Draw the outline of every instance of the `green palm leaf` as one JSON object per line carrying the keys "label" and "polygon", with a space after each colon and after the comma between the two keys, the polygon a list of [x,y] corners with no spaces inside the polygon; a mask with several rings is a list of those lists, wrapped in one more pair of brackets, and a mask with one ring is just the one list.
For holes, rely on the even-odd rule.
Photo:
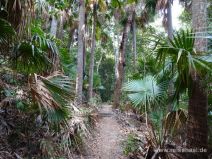
{"label": "green palm leaf", "polygon": [[44,110],[46,113],[49,120],[49,121],[57,123],[63,121],[65,121],[70,115],[70,108],[69,110],[70,103],[74,98],[74,91],[73,93],[74,87],[74,83],[70,81],[68,77],[60,74],[56,72],[52,76],[44,77],[36,75],[30,77],[30,81],[29,82],[34,103],[35,101],[39,106],[40,110]]}
{"label": "green palm leaf", "polygon": [[163,96],[164,92],[166,88],[165,88],[167,84],[164,83],[158,84],[156,79],[152,76],[147,76],[140,80],[133,80],[124,84],[123,89],[124,91],[129,92],[128,96],[130,99],[134,104],[134,105],[140,109],[142,108],[138,106],[148,105],[149,106],[153,104],[157,104],[161,99]]}
{"label": "green palm leaf", "polygon": [[5,20],[0,18],[0,53],[4,55],[8,55],[9,49],[10,48],[12,39],[15,34],[15,30],[13,28],[10,23]]}
{"label": "green palm leaf", "polygon": [[5,20],[4,20],[0,18],[0,31],[1,29],[0,36],[0,44],[4,43],[6,41],[10,38],[15,35],[15,31],[12,27],[10,23]]}
{"label": "green palm leaf", "polygon": [[169,43],[165,43],[161,45],[157,51],[157,60],[161,63],[166,63],[164,62],[168,59],[172,59],[171,60],[178,72],[179,77],[179,81],[182,81],[182,86],[186,86],[184,87],[188,89],[190,76],[192,71],[201,71],[202,69],[206,69],[210,71],[211,71],[211,68],[209,64],[209,60],[205,58],[203,58],[205,55],[201,57],[199,54],[198,56],[194,50],[193,51],[194,45],[194,35],[192,31],[193,30],[182,30],[178,32],[173,36],[173,40],[169,39]]}
{"label": "green palm leaf", "polygon": [[29,74],[30,73],[36,73],[49,72],[56,71],[59,65],[58,50],[56,44],[51,40],[44,37],[42,37],[38,35],[33,35],[30,41],[24,41],[18,44],[14,49],[14,53],[13,60],[16,63],[15,68],[19,71]]}

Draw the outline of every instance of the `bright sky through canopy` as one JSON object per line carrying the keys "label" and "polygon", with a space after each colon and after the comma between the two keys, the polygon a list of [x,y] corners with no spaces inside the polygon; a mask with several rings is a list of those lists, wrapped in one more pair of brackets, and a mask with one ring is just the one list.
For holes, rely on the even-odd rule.
{"label": "bright sky through canopy", "polygon": [[[183,10],[183,8],[179,3],[178,1],[173,1],[172,10],[172,18],[173,28],[174,30],[178,30],[182,25],[179,19],[179,17],[181,14]],[[151,25],[155,26],[158,29],[162,31],[164,31],[164,29],[162,25],[162,16],[159,16],[156,21],[151,24]]]}
{"label": "bright sky through canopy", "polygon": [[173,21],[173,28],[175,29],[179,29],[181,25],[180,20],[179,22],[179,17],[183,10],[182,6],[180,5],[178,1],[173,1],[172,11]]}

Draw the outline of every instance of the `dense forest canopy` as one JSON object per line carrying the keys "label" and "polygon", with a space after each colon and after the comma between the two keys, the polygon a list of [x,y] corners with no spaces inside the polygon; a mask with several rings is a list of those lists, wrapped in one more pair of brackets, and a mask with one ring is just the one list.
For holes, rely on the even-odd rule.
{"label": "dense forest canopy", "polygon": [[[212,94],[211,90],[212,52],[212,0],[206,0],[54,0],[0,0],[0,158],[5,159],[26,158],[53,159],[90,158],[118,158],[118,154],[125,158],[166,159],[170,158],[189,159],[205,159],[212,156]],[[91,145],[100,151],[92,156]],[[179,13],[179,17],[175,17],[176,13]],[[178,12],[179,7],[182,13]],[[100,138],[95,134],[99,133]],[[114,154],[109,152],[113,150]]]}

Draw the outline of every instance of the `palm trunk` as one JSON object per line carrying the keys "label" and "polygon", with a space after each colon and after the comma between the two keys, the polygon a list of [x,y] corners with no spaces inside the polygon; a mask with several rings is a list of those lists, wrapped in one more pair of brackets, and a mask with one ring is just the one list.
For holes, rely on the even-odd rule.
{"label": "palm trunk", "polygon": [[99,73],[99,69],[103,58],[104,53],[102,53],[97,65],[96,72]]}
{"label": "palm trunk", "polygon": [[136,69],[136,66],[137,54],[136,39],[136,24],[135,17],[136,15],[134,11],[133,16],[132,26],[133,24],[132,28],[133,36],[133,61],[134,69]]}
{"label": "palm trunk", "polygon": [[50,30],[50,34],[56,37],[57,30],[57,26],[58,24],[57,20],[55,16],[52,16],[51,26]]}
{"label": "palm trunk", "polygon": [[[119,55],[119,51],[118,47],[115,46],[114,52],[115,56],[114,54],[115,59],[114,57],[115,63],[114,68],[115,66],[115,72],[114,70],[115,74],[115,79],[119,78],[118,77],[118,63]],[[119,35],[117,35],[117,41],[119,44]]]}
{"label": "palm trunk", "polygon": [[[198,75],[194,75],[192,78],[192,85],[190,89],[189,103],[188,112],[189,117],[188,119],[187,134],[187,138],[188,142],[187,143],[188,148],[207,148],[208,133],[207,120],[208,109],[207,108],[208,101],[207,100],[207,94],[206,89],[202,86],[200,77]],[[201,158],[205,158],[204,156]],[[202,157],[197,157],[200,158]]]}
{"label": "palm trunk", "polygon": [[90,56],[90,60],[89,75],[89,87],[88,91],[89,97],[89,102],[92,99],[93,95],[93,82],[94,66],[94,58],[95,44],[96,38],[95,40],[96,26],[96,18],[97,20],[96,11],[96,4],[94,4],[93,11],[93,21],[92,36],[92,43]]}
{"label": "palm trunk", "polygon": [[61,11],[60,19],[58,31],[57,36],[60,40],[61,38],[62,40],[64,32],[63,31],[64,24],[65,18],[64,20],[65,16],[65,11],[63,11],[65,10]]}
{"label": "palm trunk", "polygon": [[[172,17],[172,7],[171,0],[168,1],[167,16],[167,30],[169,39],[173,39],[173,32]],[[168,110],[169,112],[172,111],[173,107],[173,99],[174,89],[174,85],[173,81],[170,81],[168,91]]]}
{"label": "palm trunk", "polygon": [[79,18],[78,35],[78,47],[77,64],[77,70],[76,87],[76,103],[79,105],[83,104],[82,103],[82,99],[83,79],[83,60],[84,42],[84,34],[85,30],[84,26],[85,20],[85,4],[84,0],[80,0],[79,14]]}
{"label": "palm trunk", "polygon": [[86,75],[86,51],[87,41],[88,39],[86,35],[88,35],[87,19],[87,14],[85,11],[85,18],[84,25],[85,33],[84,40],[83,55],[83,81],[85,79]]}
{"label": "palm trunk", "polygon": [[117,77],[115,83],[114,96],[113,107],[116,108],[120,105],[121,90],[123,81],[124,79],[124,74],[125,60],[126,44],[127,44],[128,34],[130,30],[130,28],[132,21],[133,12],[131,11],[129,11],[128,18],[123,31],[122,39],[119,50],[119,57],[117,73]]}
{"label": "palm trunk", "polygon": [[[208,128],[207,123],[208,109],[208,105],[207,94],[206,90],[203,86],[203,78],[194,71],[192,74],[192,81],[190,91],[189,101],[188,114],[187,136],[187,147],[190,148],[206,148],[207,150],[208,142]],[[199,32],[206,32],[207,22],[207,0],[197,0],[192,2],[192,22],[193,28],[196,33]],[[196,38],[195,41],[195,48],[198,53],[204,52],[207,51],[207,40],[204,38]],[[207,158],[207,154],[205,153],[196,153],[196,154],[195,158],[193,155],[189,158],[194,158],[203,159]]]}
{"label": "palm trunk", "polygon": [[77,33],[78,29],[77,28],[79,27],[78,22],[75,21],[71,26],[69,30],[69,38],[67,46],[70,50],[71,49],[71,45],[72,45],[74,41],[75,43],[76,37],[78,37],[78,31]]}
{"label": "palm trunk", "polygon": [[173,32],[172,17],[172,9],[171,0],[168,1],[167,15],[168,29],[167,27],[168,32],[168,36],[171,40],[173,37]]}

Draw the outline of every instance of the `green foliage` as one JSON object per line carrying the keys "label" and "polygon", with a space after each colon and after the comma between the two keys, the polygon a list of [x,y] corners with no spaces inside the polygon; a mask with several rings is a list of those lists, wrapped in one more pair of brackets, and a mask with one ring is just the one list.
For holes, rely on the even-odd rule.
{"label": "green foliage", "polygon": [[143,146],[144,151],[147,146],[148,150],[144,153],[146,157],[147,156],[157,156],[157,158],[173,158],[173,154],[169,153],[164,152],[164,153],[157,152],[158,148],[162,149],[166,149],[168,146],[172,145],[176,138],[179,146],[181,143],[182,145],[185,140],[182,135],[182,130],[185,131],[186,122],[187,118],[187,113],[185,110],[179,109],[180,110],[170,112],[168,113],[164,116],[164,112],[163,111],[159,111],[152,113],[151,112],[150,118],[151,116],[151,121],[153,121],[153,125],[149,125],[149,128],[147,129],[147,133],[145,133],[145,137],[148,143]]}
{"label": "green foliage", "polygon": [[176,84],[175,82],[176,88],[175,97],[179,96],[179,93],[184,91],[188,88],[190,87],[191,73],[194,71],[198,72],[198,73],[203,75],[207,73],[206,69],[207,70],[211,71],[211,68],[207,61],[204,57],[204,54],[200,54],[195,51],[194,46],[194,35],[192,31],[193,30],[182,30],[173,35],[173,40],[169,39],[169,43],[162,44],[157,51],[158,55],[157,56],[158,62],[159,64],[163,63],[163,66],[167,60],[170,60],[173,66],[174,73],[176,70],[177,75],[176,80]]}
{"label": "green foliage", "polygon": [[10,55],[9,54],[9,51],[12,44],[11,42],[12,42],[15,35],[16,34],[15,31],[9,22],[5,20],[0,18],[0,31],[1,29],[0,34],[0,54],[6,56]]}
{"label": "green foliage", "polygon": [[17,109],[21,110],[22,111],[26,111],[28,107],[28,104],[22,101],[17,101],[16,105]]}
{"label": "green foliage", "polygon": [[41,111],[44,110],[46,114],[49,121],[58,124],[67,120],[68,117],[70,117],[70,108],[68,108],[69,104],[70,104],[70,100],[74,98],[74,93],[70,90],[73,90],[73,85],[69,78],[65,76],[59,75],[61,74],[55,74],[57,75],[50,76],[46,78],[44,77],[35,75],[34,77],[31,77],[30,84],[31,92],[34,100],[38,105]]}
{"label": "green foliage", "polygon": [[134,154],[134,155],[138,153],[139,151],[140,140],[137,138],[136,137],[134,134],[129,134],[127,139],[128,140],[124,141],[123,146],[124,144],[124,154],[128,156],[128,155],[132,154],[130,155]]}
{"label": "green foliage", "polygon": [[74,59],[74,58],[73,54],[72,56],[69,50],[65,48],[61,48],[59,49],[60,51],[60,61],[64,71],[66,75],[70,77],[71,79],[75,79],[76,75],[76,70],[75,66],[76,67]]}
{"label": "green foliage", "polygon": [[160,131],[161,130],[163,125],[162,122],[165,115],[165,113],[166,111],[162,109],[158,109],[158,110],[151,112],[150,113],[150,117],[149,115],[152,124],[153,124],[154,129],[158,131],[159,133]]}
{"label": "green foliage", "polygon": [[[100,90],[104,89],[104,85],[103,87],[102,82],[101,80],[102,80],[99,74],[95,72],[94,71],[93,80],[93,91],[96,92],[100,91]],[[83,83],[86,90],[87,88],[88,90],[89,82],[87,76],[86,76],[83,82],[85,83]]]}
{"label": "green foliage", "polygon": [[114,79],[115,79],[114,74],[114,59],[110,58],[103,58],[102,62],[99,69],[99,73],[101,78],[101,82],[105,89],[101,89],[100,92],[102,101],[105,102],[109,101],[111,98],[113,93]]}
{"label": "green foliage", "polygon": [[127,95],[134,104],[137,109],[141,110],[142,108],[142,106],[150,106],[158,104],[162,101],[161,100],[165,92],[166,88],[166,84],[164,83],[158,84],[156,79],[155,78],[155,77],[149,75],[140,80],[133,80],[129,82],[124,84],[123,89],[124,91],[131,92]]}
{"label": "green foliage", "polygon": [[23,41],[17,44],[14,49],[13,62],[14,60],[15,65],[13,65],[18,71],[23,72],[28,74],[33,73],[40,73],[51,69],[58,61],[58,52],[57,47],[53,41],[44,37],[37,35],[33,35],[30,41]]}
{"label": "green foliage", "polygon": [[101,80],[100,75],[95,72],[93,76],[93,89],[95,90],[104,89],[104,88],[101,83]]}
{"label": "green foliage", "polygon": [[121,8],[122,3],[118,0],[111,0],[111,6],[114,8]]}
{"label": "green foliage", "polygon": [[15,31],[11,25],[10,23],[3,19],[0,19],[0,31],[1,29],[0,36],[0,45],[8,44],[6,43],[8,40],[12,40],[10,39],[15,35]]}
{"label": "green foliage", "polygon": [[190,12],[188,10],[184,9],[182,13],[179,17],[180,21],[186,25],[186,26],[190,26],[192,20],[192,16]]}
{"label": "green foliage", "polygon": [[153,17],[156,13],[156,7],[157,1],[155,0],[145,0],[145,9],[148,14],[149,12],[150,17]]}
{"label": "green foliage", "polygon": [[69,6],[71,2],[70,1],[72,0],[48,0],[46,1],[50,3],[49,4],[53,5],[54,7],[61,10],[65,9]]}
{"label": "green foliage", "polygon": [[102,101],[101,97],[97,94],[92,98],[90,99],[89,104],[89,105],[97,107],[100,105]]}

